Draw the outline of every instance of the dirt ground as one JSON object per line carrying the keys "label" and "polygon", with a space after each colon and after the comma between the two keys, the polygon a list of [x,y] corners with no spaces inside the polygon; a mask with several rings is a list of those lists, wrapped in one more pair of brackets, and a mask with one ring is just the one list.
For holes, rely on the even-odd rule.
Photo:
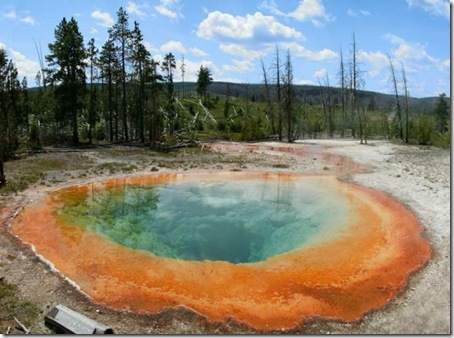
{"label": "dirt ground", "polygon": [[347,323],[315,319],[283,333],[326,334],[447,334],[451,333],[450,320],[450,151],[435,148],[397,145],[386,141],[371,141],[369,145],[361,145],[355,140],[310,140],[288,145],[270,142],[257,144],[210,143],[196,148],[181,149],[169,154],[160,154],[144,149],[118,146],[84,149],[50,148],[45,152],[26,159],[8,163],[10,171],[19,171],[19,167],[35,165],[41,169],[47,165],[40,179],[21,192],[0,197],[0,333],[23,333],[18,327],[15,317],[35,334],[54,333],[44,326],[44,316],[57,304],[65,305],[112,328],[118,334],[253,334],[258,332],[232,319],[223,323],[211,323],[201,315],[183,307],[166,310],[158,314],[138,314],[116,311],[94,303],[69,282],[36,257],[31,248],[9,233],[10,227],[15,216],[23,207],[52,190],[71,185],[126,175],[140,175],[155,172],[196,171],[200,172],[229,171],[258,171],[333,174],[343,179],[384,191],[395,197],[417,215],[424,229],[423,235],[432,245],[432,257],[425,266],[410,277],[405,290],[382,309],[368,313],[359,322]]}

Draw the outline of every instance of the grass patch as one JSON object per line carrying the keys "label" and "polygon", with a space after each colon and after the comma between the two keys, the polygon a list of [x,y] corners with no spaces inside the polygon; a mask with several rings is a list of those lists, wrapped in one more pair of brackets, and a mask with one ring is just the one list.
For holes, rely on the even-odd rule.
{"label": "grass patch", "polygon": [[276,168],[282,169],[286,169],[290,168],[290,166],[286,164],[275,164],[271,167]]}
{"label": "grass patch", "polygon": [[25,326],[30,327],[37,319],[39,312],[35,305],[26,301],[22,301],[18,295],[18,289],[17,285],[7,283],[5,280],[0,280],[0,321],[3,327],[1,331],[5,333],[7,328],[5,325],[11,326],[15,324],[14,317],[18,318]]}
{"label": "grass patch", "polygon": [[10,175],[11,176],[7,176],[7,180],[6,185],[0,188],[0,195],[5,195],[19,192],[27,189],[31,185],[32,185],[40,180],[44,179],[46,175],[42,172],[17,172]]}
{"label": "grass patch", "polygon": [[101,172],[108,171],[110,175],[111,174],[120,173],[130,173],[134,171],[139,169],[137,165],[120,162],[108,162],[110,163],[105,163],[97,165],[93,170],[96,172]]}

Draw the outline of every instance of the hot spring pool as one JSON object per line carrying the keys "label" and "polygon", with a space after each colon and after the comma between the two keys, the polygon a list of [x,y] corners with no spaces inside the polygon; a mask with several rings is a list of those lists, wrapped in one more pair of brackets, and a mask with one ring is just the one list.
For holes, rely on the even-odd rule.
{"label": "hot spring pool", "polygon": [[61,222],[74,225],[99,234],[125,247],[149,251],[157,256],[184,260],[213,261],[225,261],[235,263],[247,263],[259,261],[312,244],[316,241],[327,241],[345,227],[350,216],[348,202],[338,196],[326,179],[316,178],[296,180],[278,176],[267,179],[253,177],[226,181],[219,175],[217,180],[200,178],[196,181],[186,180],[153,184],[130,184],[120,181],[109,187],[89,187],[83,192],[59,194],[53,198],[61,205],[54,214]]}
{"label": "hot spring pool", "polygon": [[420,236],[421,228],[415,216],[393,198],[379,191],[339,181],[334,177],[291,174],[221,172],[217,173],[163,173],[154,175],[116,179],[60,189],[27,206],[13,222],[12,232],[34,248],[38,255],[74,283],[95,302],[120,310],[155,313],[170,307],[185,306],[205,316],[211,321],[223,321],[231,317],[259,329],[291,328],[314,316],[346,321],[357,320],[366,312],[383,306],[401,291],[410,273],[423,265],[430,255],[430,244]]}

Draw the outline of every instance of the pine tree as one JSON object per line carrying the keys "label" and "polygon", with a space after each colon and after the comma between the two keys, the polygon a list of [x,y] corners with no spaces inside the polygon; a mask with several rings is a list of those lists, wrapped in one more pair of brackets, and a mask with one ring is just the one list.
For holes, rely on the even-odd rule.
{"label": "pine tree", "polygon": [[143,44],[143,36],[137,22],[134,22],[134,29],[131,36],[131,43],[130,47],[131,53],[131,59],[134,69],[135,75],[138,85],[137,101],[135,106],[137,107],[139,130],[139,134],[141,142],[145,144],[144,121],[144,115],[146,95],[145,86],[146,82],[145,69],[146,65],[149,61],[150,55],[146,48]]}
{"label": "pine tree", "polygon": [[201,65],[199,70],[197,74],[197,92],[199,96],[203,99],[203,104],[206,105],[207,103],[207,91],[208,87],[213,81],[212,75],[210,70],[209,68],[202,65]]}
{"label": "pine tree", "polygon": [[168,129],[170,134],[172,135],[174,131],[175,108],[174,101],[175,101],[174,94],[173,71],[176,67],[176,63],[174,55],[171,53],[167,53],[162,63],[161,68],[164,73],[163,77],[166,83],[166,89],[167,103],[166,108],[169,127]]}
{"label": "pine tree", "polygon": [[115,108],[114,107],[114,86],[113,86],[115,78],[115,65],[119,62],[116,62],[117,55],[116,54],[115,46],[112,40],[108,39],[102,48],[99,61],[100,63],[102,77],[107,81],[108,101],[108,112],[109,134],[109,138],[112,143],[114,139],[114,129],[113,122],[114,116],[113,116]]}
{"label": "pine tree", "polygon": [[85,61],[86,55],[86,51],[84,47],[83,37],[79,30],[76,20],[73,18],[68,22],[65,17],[55,30],[55,42],[49,44],[49,49],[51,54],[46,56],[52,83],[58,86],[55,91],[56,99],[58,103],[58,111],[57,118],[60,122],[67,123],[69,119],[73,132],[72,140],[74,144],[79,144],[78,123],[78,117],[82,109],[83,101],[82,102],[83,95],[86,89]]}
{"label": "pine tree", "polygon": [[446,95],[447,94],[443,93],[439,95],[435,109],[435,114],[437,121],[437,131],[441,133],[445,133],[448,129],[447,123],[449,122],[450,118],[450,116],[448,104],[445,99]]}
{"label": "pine tree", "polygon": [[89,110],[88,108],[89,116],[89,142],[91,145],[92,141],[93,133],[96,121],[97,105],[97,93],[93,83],[95,75],[94,73],[98,63],[98,54],[99,50],[95,47],[95,41],[92,37],[88,44],[87,52],[89,60],[90,78],[90,91]]}
{"label": "pine tree", "polygon": [[128,14],[121,6],[117,14],[117,22],[110,30],[109,28],[110,39],[118,42],[118,46],[119,56],[121,67],[119,75],[119,79],[121,83],[122,97],[121,95],[122,101],[121,110],[122,114],[123,126],[124,137],[126,141],[129,141],[129,136],[127,118],[127,98],[126,85],[127,79],[126,66],[126,62],[128,58],[128,47],[130,43],[131,36],[131,32],[129,28]]}

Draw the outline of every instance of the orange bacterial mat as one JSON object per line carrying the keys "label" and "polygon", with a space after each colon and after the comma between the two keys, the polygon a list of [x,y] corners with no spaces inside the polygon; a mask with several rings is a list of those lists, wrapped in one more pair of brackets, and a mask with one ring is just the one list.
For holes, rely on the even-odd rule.
{"label": "orange bacterial mat", "polygon": [[[257,262],[236,264],[222,261],[194,261],[158,257],[150,252],[126,248],[101,235],[61,221],[54,214],[60,205],[54,197],[60,194],[80,192],[123,184],[154,184],[187,180],[197,181],[208,174],[158,174],[148,176],[115,180],[63,189],[29,205],[16,217],[11,232],[33,246],[38,254],[53,264],[58,271],[79,286],[93,301],[120,310],[150,313],[157,313],[169,307],[185,306],[207,317],[211,321],[215,322],[233,318],[259,330],[288,329],[297,326],[310,318],[317,317],[345,321],[357,320],[368,311],[382,307],[402,290],[410,273],[423,266],[430,256],[430,245],[421,235],[422,228],[414,215],[398,202],[383,192],[339,181],[334,177],[323,177],[325,184],[342,199],[348,202],[349,214],[342,229],[327,240],[316,241],[310,245]],[[274,174],[254,173],[230,173],[212,174],[215,180],[240,180],[252,177],[272,180]],[[280,179],[308,180],[321,178],[292,174],[280,175]]]}

